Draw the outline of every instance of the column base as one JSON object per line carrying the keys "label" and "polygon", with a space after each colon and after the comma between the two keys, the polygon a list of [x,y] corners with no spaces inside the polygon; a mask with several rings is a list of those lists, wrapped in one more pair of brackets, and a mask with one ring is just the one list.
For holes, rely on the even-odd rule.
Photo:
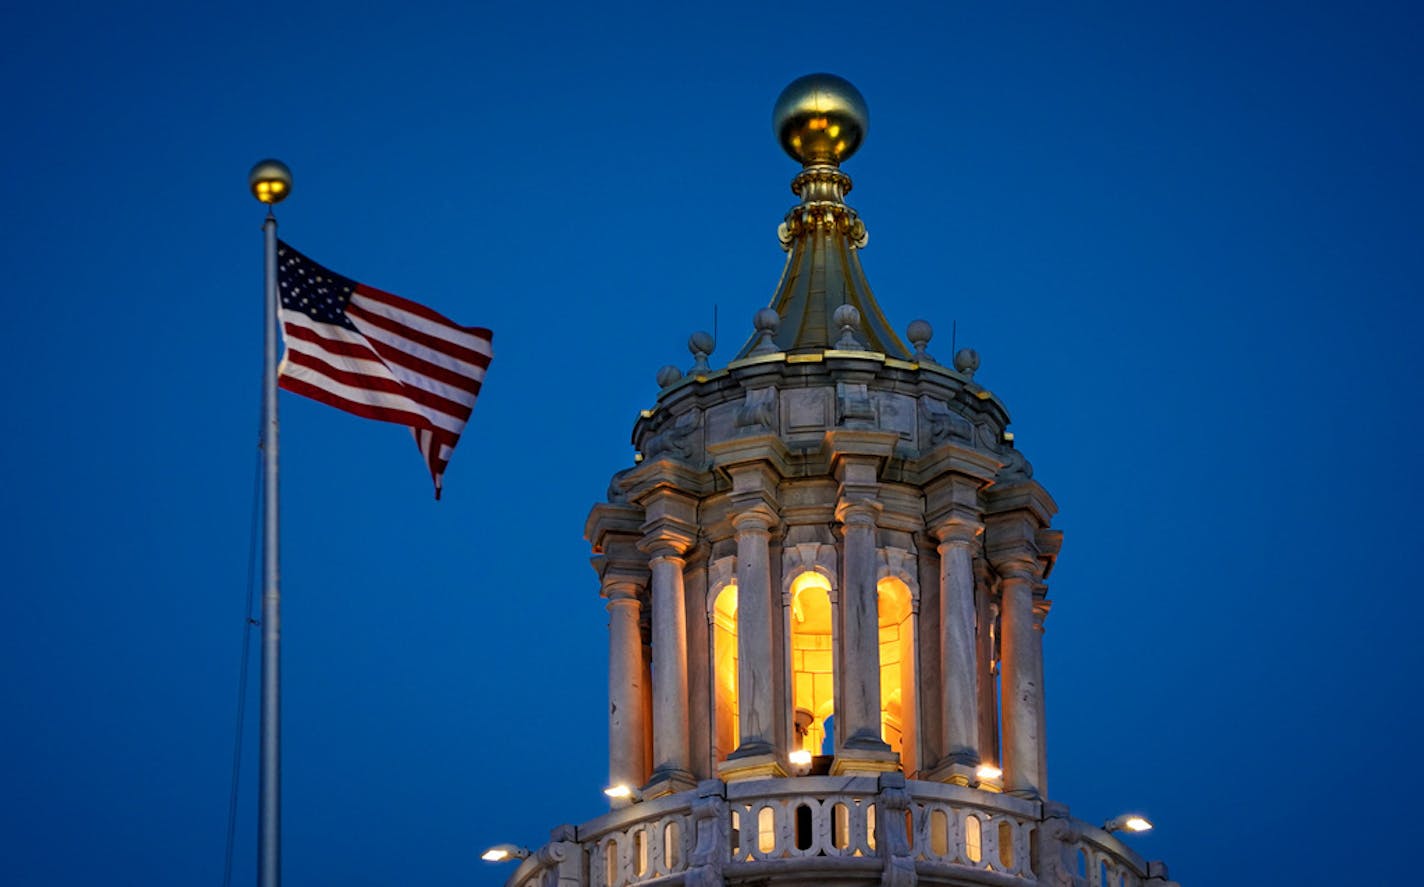
{"label": "column base", "polygon": [[654,772],[649,782],[640,792],[645,800],[672,794],[693,789],[697,787],[697,781],[690,772],[679,770],[660,770]]}
{"label": "column base", "polygon": [[980,781],[977,775],[977,766],[962,762],[960,759],[950,758],[942,762],[921,777],[928,781],[940,782],[969,787],[976,786]]}
{"label": "column base", "polygon": [[899,771],[900,767],[899,756],[892,751],[887,746],[885,750],[844,748],[836,755],[831,767],[830,774],[834,776],[845,775],[876,775],[882,773]]}
{"label": "column base", "polygon": [[738,755],[734,753],[717,767],[718,777],[727,782],[766,778],[785,777],[787,773],[779,758],[772,751],[767,751]]}

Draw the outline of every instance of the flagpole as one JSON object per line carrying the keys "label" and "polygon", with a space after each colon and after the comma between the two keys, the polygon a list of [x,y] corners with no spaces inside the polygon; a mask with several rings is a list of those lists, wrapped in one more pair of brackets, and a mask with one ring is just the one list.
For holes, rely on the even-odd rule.
{"label": "flagpole", "polygon": [[249,186],[256,199],[270,206],[264,222],[264,363],[262,441],[264,460],[264,576],[261,623],[261,672],[258,867],[258,887],[279,887],[281,878],[280,831],[280,627],[279,518],[277,340],[278,309],[277,222],[271,206],[289,195],[292,182],[291,172],[282,162],[270,159],[259,162],[249,174]]}

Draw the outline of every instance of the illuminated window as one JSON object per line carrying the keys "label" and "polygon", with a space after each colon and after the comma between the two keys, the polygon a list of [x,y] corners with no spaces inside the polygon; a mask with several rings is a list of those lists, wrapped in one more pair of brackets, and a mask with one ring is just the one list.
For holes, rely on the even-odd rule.
{"label": "illuminated window", "polygon": [[717,761],[723,761],[737,747],[739,739],[738,712],[737,588],[734,582],[723,588],[716,597],[712,611],[713,646],[715,694],[714,754]]}
{"label": "illuminated window", "polygon": [[833,715],[834,669],[832,649],[832,612],[829,580],[819,573],[808,571],[797,576],[791,584],[790,627],[793,709],[799,747],[816,755],[823,754],[827,736],[827,717]]}
{"label": "illuminated window", "polygon": [[902,580],[887,577],[878,583],[878,613],[880,660],[882,737],[901,758],[904,771],[913,774],[917,765],[913,738],[916,734],[914,684],[915,643],[910,590]]}

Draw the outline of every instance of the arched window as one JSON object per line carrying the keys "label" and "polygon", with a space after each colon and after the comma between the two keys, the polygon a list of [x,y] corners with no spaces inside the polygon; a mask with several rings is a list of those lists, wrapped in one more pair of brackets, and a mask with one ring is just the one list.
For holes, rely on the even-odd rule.
{"label": "arched window", "polygon": [[878,584],[878,615],[880,660],[882,737],[901,758],[902,766],[907,774],[915,772],[918,763],[915,758],[916,712],[914,676],[915,672],[915,643],[911,593],[907,585],[898,578],[884,578]]}
{"label": "arched window", "polygon": [[809,751],[813,755],[822,755],[827,739],[826,718],[832,715],[834,706],[834,675],[832,629],[831,584],[825,576],[809,570],[795,577],[790,588],[790,636],[793,710],[796,732],[794,749]]}
{"label": "arched window", "polygon": [[724,761],[730,753],[736,749],[739,741],[738,708],[737,591],[735,583],[729,583],[716,596],[711,612],[713,643],[713,670],[715,710],[714,722],[714,757],[717,762]]}

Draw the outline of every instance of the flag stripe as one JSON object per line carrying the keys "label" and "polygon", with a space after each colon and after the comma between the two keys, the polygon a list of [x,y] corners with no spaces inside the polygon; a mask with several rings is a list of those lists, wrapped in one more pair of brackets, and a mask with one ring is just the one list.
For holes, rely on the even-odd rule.
{"label": "flag stripe", "polygon": [[355,293],[360,297],[357,307],[364,311],[384,316],[409,329],[416,330],[449,342],[454,345],[488,357],[490,353],[488,331],[479,328],[469,331],[452,323],[435,312],[390,294],[359,284]]}
{"label": "flag stripe", "polygon": [[[474,393],[450,387],[387,364],[367,344],[350,341],[350,337],[360,338],[358,334],[336,327],[327,334],[333,337],[328,340],[301,325],[301,321],[312,322],[303,316],[299,321],[288,326],[294,340],[288,343],[289,354],[305,354],[337,370],[353,375],[373,377],[379,389],[403,394],[415,401],[466,420],[476,397]],[[349,384],[358,385],[362,383],[348,378],[341,378]],[[330,345],[340,345],[335,350]]]}
{"label": "flag stripe", "polygon": [[441,340],[418,329],[408,327],[391,318],[369,310],[354,297],[347,309],[347,314],[364,336],[382,340],[436,364],[458,372],[482,373],[489,361],[488,355]]}
{"label": "flag stripe", "polygon": [[360,400],[349,400],[334,391],[329,381],[319,377],[316,383],[301,377],[305,370],[300,370],[296,373],[284,373],[279,380],[280,387],[338,408],[361,417],[414,427],[425,427],[428,420],[417,414]]}
{"label": "flag stripe", "polygon": [[[423,415],[434,425],[458,434],[468,419],[471,410],[469,406],[450,402],[422,390],[403,385],[394,379],[333,366],[320,356],[290,347],[285,358],[290,364],[320,375],[336,383],[354,389],[364,389],[398,398],[404,402],[400,408]],[[313,381],[309,374],[306,379]]]}
{"label": "flag stripe", "polygon": [[444,472],[471,413],[492,356],[492,333],[486,328],[461,326],[431,309],[373,287],[365,286],[324,268],[282,242],[278,251],[282,326],[287,348],[280,370],[280,387],[366,418],[406,425],[412,431],[440,498]]}
{"label": "flag stripe", "polygon": [[320,346],[329,353],[352,357],[376,360],[386,366],[396,378],[454,401],[473,404],[480,388],[480,381],[456,374],[383,345],[378,349],[358,333],[328,324],[318,323],[303,315],[292,312],[283,312],[287,335]]}

